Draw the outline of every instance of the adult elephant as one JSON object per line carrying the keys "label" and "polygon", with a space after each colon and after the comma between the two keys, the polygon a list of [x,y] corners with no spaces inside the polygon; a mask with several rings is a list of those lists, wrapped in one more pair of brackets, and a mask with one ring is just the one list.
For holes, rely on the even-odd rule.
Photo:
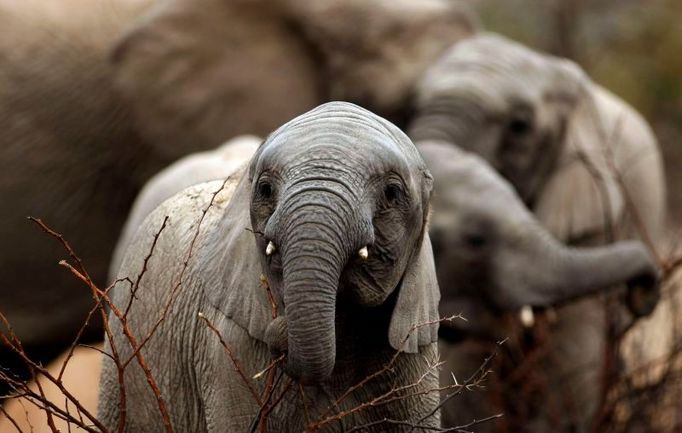
{"label": "adult elephant", "polygon": [[[515,332],[521,328],[515,323],[516,313],[525,306],[540,307],[560,307],[570,302],[603,293],[617,285],[627,283],[629,294],[629,309],[636,317],[650,312],[658,300],[658,270],[653,258],[640,241],[622,241],[607,245],[591,247],[569,247],[550,235],[525,205],[512,186],[478,155],[463,151],[449,142],[418,142],[418,147],[434,178],[433,213],[429,228],[441,294],[440,312],[443,317],[461,313],[469,320],[448,322],[441,325],[441,359],[446,362],[441,372],[441,386],[452,383],[453,373],[461,382],[478,370],[493,347],[517,363]],[[504,371],[510,365],[498,364],[487,378],[484,392],[466,392],[448,400],[443,406],[442,420],[445,426],[463,425],[474,419],[483,419],[500,411],[512,419],[519,414],[499,405],[491,396],[499,385],[499,380],[513,380]],[[596,335],[592,339],[580,341],[580,349],[587,350],[602,337]],[[538,427],[537,420],[525,419],[526,424],[514,427],[524,431]],[[561,392],[571,392],[573,383],[563,383]],[[522,404],[530,404],[533,397],[522,393]],[[481,431],[494,430],[492,423],[478,427]],[[598,392],[598,384],[591,384],[591,392]],[[551,347],[560,342],[550,341]]]}
{"label": "adult elephant", "polygon": [[[134,295],[125,281],[114,286],[113,302],[127,314],[127,323],[139,342],[154,328],[158,318],[164,318],[141,351],[167,406],[168,418],[176,431],[247,431],[258,419],[277,431],[303,431],[307,425],[317,425],[324,432],[363,426],[370,431],[406,431],[416,422],[427,428],[439,427],[437,387],[437,326],[439,294],[426,226],[432,178],[413,144],[397,127],[365,110],[348,103],[328,103],[298,117],[272,133],[251,160],[247,168],[228,180],[199,184],[165,202],[148,217],[128,249],[118,276],[137,276],[143,267],[147,268]],[[125,431],[164,431],[156,399],[141,368],[134,362],[125,371],[127,413],[120,412],[118,371],[113,361],[105,356],[101,385],[100,416],[105,426],[113,429],[125,414]],[[286,358],[276,367],[275,394],[269,402],[262,392],[269,381],[253,378],[283,352]],[[113,346],[124,360],[133,354],[121,325],[112,313]],[[196,314],[200,313],[221,336],[220,340]]]}
{"label": "adult elephant", "polygon": [[[0,246],[0,306],[29,353],[45,361],[74,337],[92,304],[90,292],[55,263],[65,255],[62,248],[25,220],[27,215],[39,217],[66,237],[81,256],[95,282],[104,286],[111,253],[132,201],[144,182],[155,172],[188,152],[211,148],[242,132],[265,134],[287,120],[332,96],[355,100],[383,113],[397,113],[412,81],[445,46],[473,29],[466,14],[446,0],[422,2],[316,2],[276,1],[168,0],[155,2],[106,0],[56,2],[0,0],[0,155]],[[86,336],[101,338],[101,327],[95,315]],[[10,366],[7,352],[1,351],[2,366]]]}
{"label": "adult elephant", "polygon": [[353,102],[396,121],[403,119],[409,96],[418,77],[451,43],[475,32],[478,24],[466,5],[446,0],[397,0],[350,1],[260,0],[252,2],[216,0],[166,0],[159,2],[129,30],[113,53],[117,85],[132,104],[140,129],[146,137],[167,151],[187,153],[196,149],[196,142],[217,145],[235,134],[251,133],[263,136],[283,122],[323,101],[344,100]]}
{"label": "adult elephant", "polygon": [[[455,45],[427,70],[416,89],[416,114],[408,128],[412,140],[443,140],[479,154],[507,179],[545,227],[560,240],[573,244],[604,243],[614,238],[637,238],[641,227],[654,241],[662,230],[665,213],[663,171],[657,143],[648,125],[631,107],[593,82],[573,62],[538,53],[503,37],[490,34],[480,34]],[[532,396],[520,400],[517,387],[508,384],[500,400],[510,415],[502,423],[513,423],[515,414],[528,431],[543,431],[558,426],[563,430],[586,431],[592,423],[603,396],[603,367],[607,352],[607,319],[603,300],[594,297],[559,308],[543,351],[529,356],[527,348],[520,348],[511,364],[517,366],[530,357],[532,367],[523,371],[540,372],[547,390],[528,385]],[[627,327],[636,317],[619,314],[618,327]],[[525,375],[520,384],[534,383],[531,376]],[[507,326],[509,333],[520,335]]]}

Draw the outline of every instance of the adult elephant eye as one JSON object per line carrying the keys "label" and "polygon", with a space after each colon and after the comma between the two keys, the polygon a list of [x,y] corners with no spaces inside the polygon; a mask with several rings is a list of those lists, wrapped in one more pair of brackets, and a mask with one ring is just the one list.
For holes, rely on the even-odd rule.
{"label": "adult elephant eye", "polygon": [[265,182],[261,182],[258,186],[258,194],[263,198],[268,199],[272,197],[272,194],[273,190],[272,185],[268,182],[263,181]]}
{"label": "adult elephant eye", "polygon": [[385,185],[384,191],[384,195],[386,199],[389,203],[393,203],[397,202],[401,200],[403,195],[401,188],[397,185],[393,184]]}
{"label": "adult elephant eye", "polygon": [[518,136],[527,134],[531,129],[530,123],[527,119],[518,118],[512,119],[508,125],[509,132],[513,134]]}
{"label": "adult elephant eye", "polygon": [[507,124],[507,130],[511,136],[523,136],[531,132],[533,128],[534,113],[531,107],[525,104],[520,104],[522,105],[515,106],[510,113],[510,117]]}

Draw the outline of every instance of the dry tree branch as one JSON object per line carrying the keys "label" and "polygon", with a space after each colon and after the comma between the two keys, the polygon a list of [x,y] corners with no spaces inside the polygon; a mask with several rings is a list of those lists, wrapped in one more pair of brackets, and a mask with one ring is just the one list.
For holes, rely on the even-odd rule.
{"label": "dry tree branch", "polygon": [[127,305],[124,312],[124,317],[127,317],[130,311],[133,302],[136,297],[137,292],[139,288],[140,283],[148,268],[148,263],[153,255],[159,238],[164,229],[166,228],[169,217],[166,215],[159,230],[155,234],[153,239],[152,244],[146,256],[143,261],[143,266],[135,281],[131,288],[131,294]]}
{"label": "dry tree branch", "polygon": [[[72,417],[46,398],[39,378],[44,377],[58,388],[60,392],[82,411],[86,418],[102,431],[106,431],[103,425],[98,421],[96,417],[86,410],[78,400],[64,387],[63,383],[51,374],[43,367],[29,358],[20,343],[14,342],[16,336],[8,338],[5,334],[0,333],[0,341],[11,350],[20,357],[29,369],[37,385],[39,392],[37,393],[29,388],[24,382],[17,380],[0,371],[0,379],[9,383],[16,389],[20,390],[28,396],[43,404],[38,406],[44,408],[46,413],[49,427],[54,431],[56,431],[52,417],[53,414],[60,414],[73,422],[77,422],[76,418]],[[0,311],[0,318],[4,323],[8,323],[6,317]],[[88,431],[97,432],[97,430],[81,426]]]}
{"label": "dry tree branch", "polygon": [[[96,304],[89,314],[85,324],[81,328],[69,349],[69,353],[65,362],[59,374],[59,380],[61,383],[61,377],[72,355],[78,340],[82,334],[92,313],[96,310],[99,310],[102,320],[105,335],[112,351],[112,358],[116,366],[119,389],[119,422],[117,428],[117,432],[122,433],[125,427],[127,408],[126,403],[126,395],[124,381],[124,371],[125,367],[122,363],[114,342],[113,334],[110,327],[103,301],[109,306],[113,306],[108,296],[108,291],[118,282],[123,280],[117,280],[109,287],[103,291],[96,286],[89,275],[81,259],[75,252],[63,235],[50,228],[40,219],[29,217],[29,219],[38,225],[44,232],[58,240],[74,262],[77,264],[77,269],[64,260],[60,261],[59,264],[66,267],[75,275],[85,283],[91,291]],[[81,412],[81,407],[77,404],[78,411]],[[99,427],[105,431],[101,425]],[[122,279],[129,281],[129,279]]]}
{"label": "dry tree branch", "polygon": [[[160,315],[148,333],[136,347],[131,356],[123,365],[127,365],[135,357],[137,357],[138,353],[154,335],[161,324],[165,320],[170,309],[182,285],[185,273],[194,254],[194,248],[200,232],[205,216],[212,207],[218,194],[223,191],[231,177],[226,178],[218,189],[212,193],[210,200],[207,206],[203,209],[194,234],[190,242],[187,254],[185,258],[176,283],[172,288],[167,301],[164,306]],[[165,226],[165,221],[163,227]]]}
{"label": "dry tree branch", "polygon": [[2,412],[5,418],[6,419],[12,424],[19,433],[23,433],[22,429],[21,428],[18,424],[16,420],[8,413],[2,405],[0,405],[0,412]]}
{"label": "dry tree branch", "polygon": [[383,424],[387,424],[407,427],[411,427],[410,431],[417,429],[428,430],[443,433],[449,432],[460,433],[472,433],[466,429],[477,425],[497,419],[503,416],[503,414],[499,413],[480,419],[475,419],[468,423],[463,425],[452,427],[435,427],[424,425],[419,421],[415,423],[407,421],[403,421],[386,418],[358,426],[354,427],[344,433],[348,433],[358,432]]}
{"label": "dry tree branch", "polygon": [[342,402],[359,389],[365,386],[372,380],[392,370],[399,356],[403,352],[404,348],[412,333],[422,327],[429,326],[445,321],[451,321],[457,319],[465,319],[460,315],[455,315],[434,320],[414,325],[408,332],[401,342],[400,349],[396,351],[386,364],[373,373],[368,375],[356,384],[351,386],[334,401],[321,415],[317,420],[308,424],[305,431],[313,432],[332,422],[340,420],[350,415],[369,408],[384,405],[393,402],[462,386],[460,384],[424,390],[409,392],[420,385],[429,374],[437,374],[438,368],[443,365],[440,361],[428,366],[427,370],[414,382],[403,386],[393,387],[388,391],[367,401],[361,403],[349,409],[332,414],[332,407],[340,408]]}
{"label": "dry tree branch", "polygon": [[[113,338],[102,302],[105,302],[111,311],[121,323],[123,332],[134,351],[134,357],[142,369],[149,385],[156,398],[165,429],[169,433],[173,432],[167,407],[149,367],[141,353],[137,341],[127,323],[127,318],[114,304],[108,296],[108,291],[113,285],[104,290],[96,286],[87,272],[81,260],[76,254],[64,237],[44,224],[41,220],[30,217],[28,218],[37,223],[41,229],[51,236],[56,238],[63,246],[77,265],[76,268],[65,260],[59,261],[60,265],[65,267],[75,276],[86,284],[92,292],[102,314],[105,333],[109,341],[119,375],[120,399],[120,412],[119,423],[117,431],[122,432],[125,427],[125,415],[127,411],[125,403],[125,388],[123,380],[123,372],[127,364],[121,362]],[[63,393],[71,400],[86,417],[102,431],[106,431],[103,425],[83,408],[77,400],[70,395],[61,382],[45,375],[46,371],[42,369],[40,373],[58,386]],[[25,361],[31,365],[30,360],[25,356]]]}
{"label": "dry tree branch", "polygon": [[[28,358],[8,323],[6,328],[10,329],[9,338],[2,338],[3,342],[17,352],[29,368],[37,382],[38,392],[32,391],[24,382],[13,380],[5,374],[0,374],[0,378],[5,379],[23,396],[31,403],[46,411],[49,426],[54,432],[56,428],[52,419],[53,415],[68,422],[67,429],[71,429],[71,423],[91,432],[97,431],[106,432],[105,427],[90,413],[66,390],[62,381],[67,366],[72,357],[76,346],[93,314],[99,310],[104,324],[105,334],[109,343],[111,354],[98,350],[114,361],[118,373],[119,391],[119,421],[117,432],[123,432],[125,428],[127,408],[125,388],[123,378],[125,369],[134,358],[143,371],[149,385],[157,400],[165,430],[170,433],[172,429],[167,406],[141,350],[164,319],[183,281],[183,276],[193,254],[194,247],[204,217],[213,204],[218,193],[224,189],[227,179],[218,190],[214,192],[209,204],[203,211],[177,283],[173,288],[164,309],[147,336],[139,344],[128,325],[127,316],[160,236],[168,221],[168,217],[165,218],[161,227],[155,235],[149,252],[145,258],[141,271],[134,282],[129,278],[119,279],[104,291],[96,286],[79,257],[64,236],[49,227],[38,218],[28,217],[46,233],[57,240],[67,252],[72,264],[64,260],[59,263],[80,280],[91,290],[95,305],[88,313],[85,321],[68,350],[65,360],[60,369],[59,373],[54,376]],[[124,335],[132,349],[132,356],[124,362],[121,358],[107,319],[106,308],[110,310],[112,316],[120,322]],[[109,289],[119,282],[127,282],[131,288],[131,299],[123,311],[116,307],[108,296]],[[47,399],[40,382],[41,376],[54,384],[65,397],[66,411]],[[83,414],[92,427],[86,425],[83,419]],[[7,322],[3,315],[2,320]]]}
{"label": "dry tree branch", "polygon": [[[465,389],[470,389],[470,386],[476,384],[485,379],[490,372],[488,368],[493,359],[497,356],[500,346],[505,343],[506,339],[502,341],[498,342],[493,352],[485,358],[483,362],[474,373],[469,376],[461,385],[462,386],[445,396],[433,411],[421,418],[417,423],[420,424],[437,413],[446,403],[456,396],[460,395]],[[460,385],[452,372],[453,381],[455,385]]]}
{"label": "dry tree branch", "polygon": [[106,299],[111,312],[116,316],[121,323],[123,332],[134,351],[134,357],[143,371],[148,384],[155,396],[165,429],[169,433],[173,432],[169,413],[165,401],[162,396],[159,388],[151,372],[150,368],[141,352],[140,347],[135,336],[134,336],[127,323],[127,319],[123,314],[109,298],[107,294],[90,282],[88,282],[85,276],[67,262],[61,260],[60,264],[68,269],[78,278],[90,285],[92,290],[97,292],[100,296]]}

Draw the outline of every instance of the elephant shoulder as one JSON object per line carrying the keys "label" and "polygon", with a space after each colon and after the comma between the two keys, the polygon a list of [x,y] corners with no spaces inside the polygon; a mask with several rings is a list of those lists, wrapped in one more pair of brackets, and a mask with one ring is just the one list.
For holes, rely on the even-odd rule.
{"label": "elephant shoulder", "polygon": [[[611,138],[610,142],[617,175],[630,203],[627,212],[629,219],[639,219],[650,237],[656,237],[662,235],[666,212],[666,193],[664,169],[660,147],[650,125],[639,112],[617,96],[603,88],[596,86],[595,95]],[[633,211],[637,213],[637,217],[631,217]]]}
{"label": "elephant shoulder", "polygon": [[535,214],[542,225],[557,238],[565,242],[576,242],[594,239],[601,239],[611,226],[622,218],[624,207],[624,201],[617,184],[610,179],[605,179],[599,174],[594,172],[594,168],[579,160],[573,160],[558,168],[548,181],[533,209]]}
{"label": "elephant shoulder", "polygon": [[229,141],[214,150],[195,153],[180,159],[152,177],[144,186],[138,195],[129,214],[116,246],[110,269],[110,275],[116,272],[120,266],[123,254],[143,221],[156,207],[175,194],[193,185],[212,180],[225,178],[240,170],[251,157],[261,142],[260,138],[253,136],[240,136]]}
{"label": "elephant shoulder", "polygon": [[134,282],[143,271],[149,290],[166,290],[160,283],[165,280],[169,282],[178,276],[184,267],[190,268],[195,265],[195,261],[190,260],[201,246],[209,238],[212,231],[217,229],[221,217],[229,203],[238,181],[229,177],[225,180],[211,181],[189,187],[166,200],[146,217],[126,248],[120,267],[116,275],[119,281],[126,278]]}
{"label": "elephant shoulder", "polygon": [[650,126],[641,114],[621,98],[601,86],[594,84],[593,93],[607,133],[612,136],[613,150],[620,164],[632,164],[643,158],[658,158],[660,153],[658,143]]}
{"label": "elephant shoulder", "polygon": [[600,86],[592,83],[589,88],[591,97],[585,100],[577,111],[567,137],[567,142],[557,168],[547,183],[534,208],[539,219],[558,239],[575,242],[590,239],[606,240],[604,235],[613,228],[619,230],[628,237],[635,235],[630,215],[632,206],[637,210],[646,228],[654,233],[659,230],[665,215],[665,190],[661,157],[657,142],[648,124],[639,113],[618,97]]}

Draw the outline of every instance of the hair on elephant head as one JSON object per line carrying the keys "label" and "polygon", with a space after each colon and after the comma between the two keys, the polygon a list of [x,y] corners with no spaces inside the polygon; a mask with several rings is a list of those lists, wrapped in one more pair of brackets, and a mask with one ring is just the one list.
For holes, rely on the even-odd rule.
{"label": "hair on elephant head", "polygon": [[[439,283],[443,295],[440,307],[443,317],[467,311],[472,319],[467,322],[456,321],[443,324],[441,335],[452,338],[464,336],[453,333],[455,326],[483,336],[501,335],[500,325],[494,321],[486,322],[485,318],[501,313],[517,311],[526,305],[534,307],[551,307],[608,289],[618,284],[629,283],[633,297],[649,294],[646,302],[655,304],[657,297],[658,268],[644,245],[636,241],[624,241],[601,247],[571,248],[558,241],[542,227],[509,183],[500,176],[479,156],[459,150],[455,145],[443,142],[416,142],[435,179],[433,209],[430,231]],[[634,303],[630,306],[636,314],[647,314],[653,306]]]}
{"label": "hair on elephant head", "polygon": [[395,301],[390,324],[386,323],[389,342],[394,348],[416,353],[418,345],[435,342],[437,325],[420,328],[404,342],[414,324],[437,319],[438,291],[426,226],[432,180],[419,154],[407,137],[392,124],[354,105],[345,103],[328,103],[291,121],[270,135],[254,156],[234,200],[247,199],[249,216],[255,240],[250,261],[260,260],[261,266],[252,269],[255,282],[262,271],[284,311],[284,317],[272,322],[267,329],[258,331],[274,350],[287,349],[287,372],[306,381],[321,381],[330,376],[334,367],[337,340],[335,314],[340,303],[372,307]]}

